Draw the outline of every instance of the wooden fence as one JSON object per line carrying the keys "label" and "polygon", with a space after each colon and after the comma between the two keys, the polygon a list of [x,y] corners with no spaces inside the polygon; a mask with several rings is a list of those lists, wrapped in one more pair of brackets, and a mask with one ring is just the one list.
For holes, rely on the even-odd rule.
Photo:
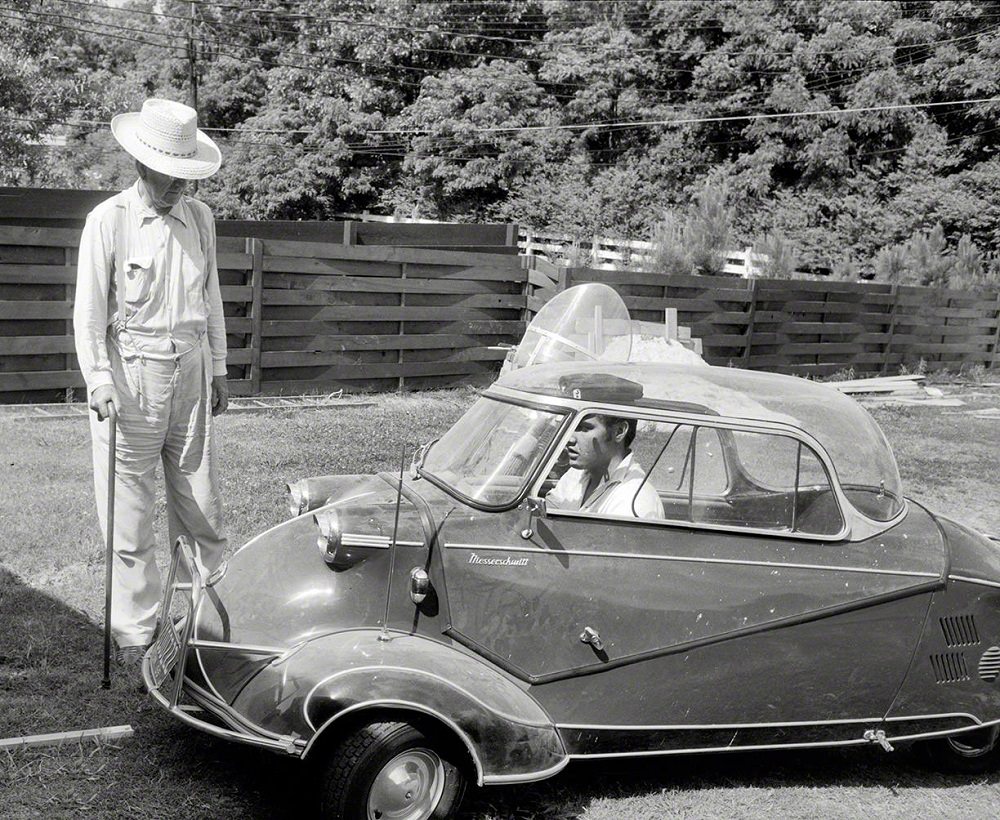
{"label": "wooden fence", "polygon": [[559,269],[551,265],[536,266],[538,276],[529,296],[529,307],[535,309],[559,289],[586,282],[602,282],[613,286],[623,297],[633,319],[662,321],[664,307],[676,307],[680,324],[689,326],[693,337],[701,338],[708,363],[805,375],[824,376],[852,367],[857,372],[898,372],[902,366],[912,370],[923,360],[929,370],[945,368],[956,371],[976,365],[991,367],[1000,363],[1000,292],[944,290],[912,286],[826,281],[778,280],[677,276],[631,271],[611,271],[586,268]]}
{"label": "wooden fence", "polygon": [[[431,387],[491,379],[505,353],[495,345],[516,343],[523,333],[526,302],[523,283],[526,275],[519,257],[508,254],[219,236],[218,258],[228,337],[230,387],[234,395],[264,395]],[[55,401],[84,386],[75,358],[71,321],[79,229],[0,225],[0,402]]]}
{"label": "wooden fence", "polygon": [[[605,282],[622,293],[633,319],[662,323],[665,308],[677,308],[679,322],[701,340],[709,363],[821,376],[853,367],[857,373],[894,372],[925,362],[929,369],[996,365],[1000,360],[1000,292],[949,291],[868,283],[671,276],[650,272],[558,267],[539,257],[518,257],[509,251],[517,236],[513,226],[374,225],[381,233],[349,221],[338,223],[220,223],[219,262],[229,344],[229,374],[234,395],[263,395],[422,388],[492,380],[505,353],[496,346],[519,342],[527,320],[558,291],[583,282]],[[71,320],[80,219],[52,205],[51,217],[5,213],[0,188],[0,403],[80,398],[83,385],[74,354]]]}

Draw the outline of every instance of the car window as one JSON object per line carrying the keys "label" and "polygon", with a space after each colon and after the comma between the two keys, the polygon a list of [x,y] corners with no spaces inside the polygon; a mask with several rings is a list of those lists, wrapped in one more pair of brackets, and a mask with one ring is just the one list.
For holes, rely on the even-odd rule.
{"label": "car window", "polygon": [[640,435],[645,432],[646,447],[652,451],[645,461],[651,465],[649,480],[660,493],[687,495],[691,489],[691,477],[693,469],[694,481],[693,491],[695,495],[724,495],[728,484],[728,474],[718,432],[711,428],[701,428],[685,424],[678,425],[655,422],[643,422],[640,426]]}
{"label": "car window", "polygon": [[733,473],[732,487],[722,504],[706,500],[695,500],[691,517],[696,522],[830,536],[840,531],[844,523],[823,462],[807,445],[789,436],[753,431],[725,431],[719,434]]}
{"label": "car window", "polygon": [[661,452],[645,456],[650,466],[648,481],[658,491],[667,519],[720,526],[773,530],[780,532],[831,536],[842,530],[843,518],[823,463],[808,446],[791,437],[761,432],[732,430],[700,425],[677,425],[646,422],[640,425],[639,437],[648,451],[658,448]]}
{"label": "car window", "polygon": [[427,451],[421,472],[461,496],[488,506],[500,506],[514,502],[559,430],[566,416],[558,412],[518,405],[486,397],[477,401],[455,425]]}
{"label": "car window", "polygon": [[[549,481],[560,481],[548,496],[552,510],[571,509],[576,512],[619,517],[639,517],[744,529],[770,530],[787,534],[836,535],[843,527],[842,515],[823,462],[809,446],[790,436],[765,432],[734,430],[715,426],[637,419],[636,434],[631,444],[632,480],[615,489],[615,497],[606,505],[580,506],[578,499],[583,490],[577,489],[577,506],[565,505],[574,480],[580,483],[579,471],[566,470],[567,458],[564,454]],[[648,514],[654,498],[658,498],[663,514]],[[622,497],[626,486],[629,492],[627,500]],[[587,416],[577,426],[586,427]]]}

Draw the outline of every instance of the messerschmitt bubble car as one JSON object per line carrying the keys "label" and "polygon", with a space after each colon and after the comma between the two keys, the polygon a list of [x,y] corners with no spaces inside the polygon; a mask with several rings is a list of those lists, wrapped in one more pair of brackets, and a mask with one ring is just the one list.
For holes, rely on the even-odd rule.
{"label": "messerschmitt bubble car", "polygon": [[[980,772],[1000,761],[1000,543],[904,498],[894,458],[881,431],[861,406],[831,388],[804,379],[728,368],[629,361],[628,319],[614,293],[568,291],[529,333],[507,370],[445,435],[417,450],[407,474],[309,477],[290,486],[292,517],[250,541],[210,578],[199,574],[191,543],[178,539],[162,611],[182,610],[176,623],[166,621],[144,661],[145,683],[155,700],[185,723],[215,735],[319,762],[322,812],[334,818],[434,818],[452,815],[467,784],[513,784],[549,778],[574,760],[744,750],[923,743],[932,758],[953,769]],[[595,428],[629,439],[617,467],[600,476],[579,465]],[[574,476],[583,494],[566,504],[565,477]],[[591,504],[594,490],[616,495],[615,504]]]}

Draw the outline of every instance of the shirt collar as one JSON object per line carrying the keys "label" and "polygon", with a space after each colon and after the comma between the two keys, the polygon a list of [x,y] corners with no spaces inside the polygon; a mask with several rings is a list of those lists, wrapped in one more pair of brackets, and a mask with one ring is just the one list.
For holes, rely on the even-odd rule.
{"label": "shirt collar", "polygon": [[608,483],[625,480],[628,476],[629,472],[631,472],[635,464],[631,450],[608,475],[607,480]]}
{"label": "shirt collar", "polygon": [[[141,221],[158,217],[160,214],[154,209],[146,204],[139,191],[139,180],[137,180],[129,190],[130,197]],[[183,195],[165,216],[172,216],[187,227],[188,221],[186,203],[186,197]]]}

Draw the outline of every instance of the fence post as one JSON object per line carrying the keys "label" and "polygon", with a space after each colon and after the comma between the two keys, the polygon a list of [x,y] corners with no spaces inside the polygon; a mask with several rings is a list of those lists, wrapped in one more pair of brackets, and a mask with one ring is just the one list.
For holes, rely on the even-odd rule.
{"label": "fence post", "polygon": [[991,369],[1000,359],[1000,291],[998,291],[996,298],[996,312],[995,319],[997,326],[993,345],[992,354]]}
{"label": "fence post", "polygon": [[261,391],[262,311],[263,259],[264,242],[259,238],[247,238],[246,243],[246,250],[251,256],[251,279],[252,297],[250,313],[250,351],[249,378],[251,395],[259,395]]}
{"label": "fence post", "polygon": [[[67,303],[72,304],[75,298],[75,285],[67,283],[64,287],[64,298]],[[69,269],[73,263],[72,255],[73,251],[69,246],[64,249],[64,264]],[[71,383],[66,386],[63,400],[66,402],[72,402],[74,398],[74,389]],[[72,371],[74,353],[67,353],[64,357],[64,370]],[[65,320],[65,335],[72,339],[74,335],[74,331],[72,319]],[[86,388],[84,392],[86,399]]]}
{"label": "fence post", "polygon": [[519,240],[519,227],[517,223],[507,223],[506,240],[506,245],[515,247],[518,246]]}
{"label": "fence post", "polygon": [[893,283],[890,287],[891,304],[890,305],[888,335],[883,354],[883,363],[881,373],[886,373],[890,365],[890,355],[896,321],[896,317],[898,296],[898,283]]}
{"label": "fence post", "polygon": [[[399,368],[399,373],[397,387],[397,391],[400,393],[404,392],[405,386],[405,381],[403,373],[404,365],[404,360],[403,339],[405,335],[405,322],[401,319],[398,324],[398,338],[399,346],[397,350],[397,361]],[[406,293],[405,288],[401,287],[400,292],[400,305],[401,313],[406,304]],[[405,282],[407,275],[407,263],[402,261],[400,276],[402,282]]]}
{"label": "fence post", "polygon": [[556,288],[557,292],[562,292],[572,286],[573,272],[570,267],[561,267],[558,273],[557,287]]}
{"label": "fence post", "polygon": [[346,246],[352,246],[357,244],[357,224],[354,222],[349,220],[344,222],[343,231],[343,239],[342,244]]}
{"label": "fence post", "polygon": [[748,280],[751,295],[748,316],[745,345],[742,364],[743,369],[749,369],[749,364],[753,342],[753,338],[758,292],[759,281],[755,275]]}

